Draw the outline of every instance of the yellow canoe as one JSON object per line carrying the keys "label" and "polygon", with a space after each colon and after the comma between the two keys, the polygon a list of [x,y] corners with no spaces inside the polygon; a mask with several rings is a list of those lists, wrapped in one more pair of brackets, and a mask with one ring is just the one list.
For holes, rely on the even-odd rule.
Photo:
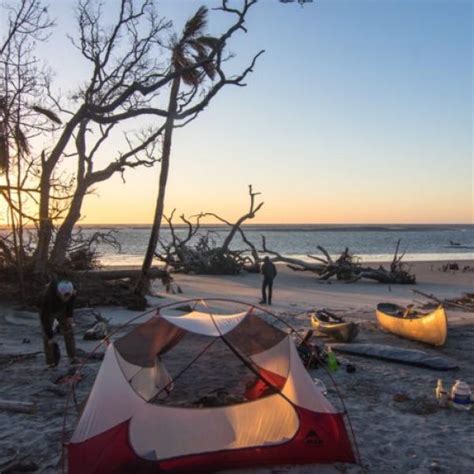
{"label": "yellow canoe", "polygon": [[433,311],[429,313],[422,313],[418,311],[406,309],[397,305],[388,303],[382,303],[377,306],[376,315],[380,327],[399,336],[437,346],[444,345],[447,335],[447,318],[444,309],[441,305]]}

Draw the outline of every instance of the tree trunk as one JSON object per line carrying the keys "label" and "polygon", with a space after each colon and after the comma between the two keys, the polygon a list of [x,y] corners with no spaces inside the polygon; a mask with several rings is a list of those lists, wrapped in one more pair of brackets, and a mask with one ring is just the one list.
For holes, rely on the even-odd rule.
{"label": "tree trunk", "polygon": [[81,106],[77,112],[65,127],[60,137],[47,160],[43,151],[41,163],[40,194],[39,213],[39,220],[38,241],[35,253],[35,272],[40,273],[45,273],[47,269],[49,252],[49,246],[51,241],[53,225],[49,213],[51,186],[51,179],[54,170],[76,127],[81,121],[83,117],[85,106]]}
{"label": "tree trunk", "polygon": [[69,211],[58,231],[49,261],[54,265],[60,266],[64,263],[68,246],[70,242],[74,226],[81,216],[81,208],[87,188],[84,184],[78,185],[71,203]]}
{"label": "tree trunk", "polygon": [[145,256],[143,262],[140,277],[137,282],[135,289],[135,293],[140,296],[144,296],[148,288],[149,281],[148,274],[151,267],[154,255],[159,238],[161,223],[163,216],[166,186],[169,170],[169,166],[173,128],[177,106],[177,98],[180,86],[180,78],[178,75],[172,82],[168,110],[168,116],[165,129],[163,143],[158,193],[153,223]]}
{"label": "tree trunk", "polygon": [[51,174],[49,170],[46,166],[43,166],[40,184],[40,190],[39,221],[38,242],[35,254],[35,272],[40,273],[45,273],[47,268],[49,244],[50,244],[52,233],[52,223],[49,215],[50,185],[50,180]]}

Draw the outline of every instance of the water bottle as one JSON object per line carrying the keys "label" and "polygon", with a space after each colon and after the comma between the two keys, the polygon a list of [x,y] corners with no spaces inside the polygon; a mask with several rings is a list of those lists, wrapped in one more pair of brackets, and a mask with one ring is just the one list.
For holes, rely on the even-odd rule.
{"label": "water bottle", "polygon": [[335,372],[338,370],[339,366],[335,355],[332,350],[330,346],[329,346],[327,350],[327,362],[328,368],[330,372]]}
{"label": "water bottle", "polygon": [[436,399],[437,399],[440,406],[444,407],[448,407],[449,405],[449,398],[448,394],[443,385],[442,380],[443,379],[438,379],[437,384],[436,391],[435,389]]}
{"label": "water bottle", "polygon": [[453,386],[451,390],[451,396],[452,406],[457,409],[466,410],[470,410],[471,406],[471,390],[468,384],[461,380],[457,380]]}

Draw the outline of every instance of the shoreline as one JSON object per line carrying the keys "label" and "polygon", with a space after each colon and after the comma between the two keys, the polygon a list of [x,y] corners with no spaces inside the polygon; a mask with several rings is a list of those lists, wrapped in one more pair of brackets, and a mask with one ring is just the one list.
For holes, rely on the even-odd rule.
{"label": "shoreline", "polygon": [[[408,265],[420,263],[461,263],[474,261],[474,251],[462,253],[452,254],[439,253],[439,258],[431,258],[437,254],[426,254],[427,259],[420,258],[420,254],[408,254],[403,257],[403,263]],[[102,260],[99,257],[99,261],[103,268],[108,268],[116,270],[120,267],[133,269],[140,268],[144,258],[136,255],[124,254],[117,254],[111,255]],[[379,259],[374,255],[356,255],[360,258],[360,262],[366,265],[378,265],[390,263],[393,258],[393,254],[381,255]],[[294,254],[289,254],[285,257],[295,258],[307,262],[315,262],[306,255]],[[336,259],[340,254],[330,256]],[[127,260],[131,262],[123,264],[123,260]],[[113,262],[117,259],[117,263]]]}
{"label": "shoreline", "polygon": [[[425,260],[409,261],[403,262],[408,266],[413,266],[417,267],[426,266],[431,266],[456,263],[461,266],[456,272],[463,273],[463,267],[468,266],[474,269],[474,257],[461,259],[431,260]],[[100,267],[99,271],[120,270],[141,270],[141,264],[119,264],[115,265],[107,264]],[[391,263],[391,260],[382,262],[373,260],[371,261],[363,261],[364,265],[375,266],[387,264]],[[277,268],[286,268],[287,263],[281,262],[276,262]],[[154,267],[161,268],[165,266],[160,263],[151,265]],[[172,275],[184,275],[184,274],[171,271]],[[316,276],[317,275],[307,271],[306,273]],[[203,277],[208,275],[199,275]],[[224,277],[228,275],[220,275]],[[246,273],[244,270],[243,274]]]}

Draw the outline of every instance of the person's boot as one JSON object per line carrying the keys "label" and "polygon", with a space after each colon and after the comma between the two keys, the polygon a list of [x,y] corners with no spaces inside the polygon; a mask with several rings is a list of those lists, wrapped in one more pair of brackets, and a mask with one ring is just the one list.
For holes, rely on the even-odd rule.
{"label": "person's boot", "polygon": [[263,300],[263,299],[258,303],[261,304],[266,304],[266,300]]}

